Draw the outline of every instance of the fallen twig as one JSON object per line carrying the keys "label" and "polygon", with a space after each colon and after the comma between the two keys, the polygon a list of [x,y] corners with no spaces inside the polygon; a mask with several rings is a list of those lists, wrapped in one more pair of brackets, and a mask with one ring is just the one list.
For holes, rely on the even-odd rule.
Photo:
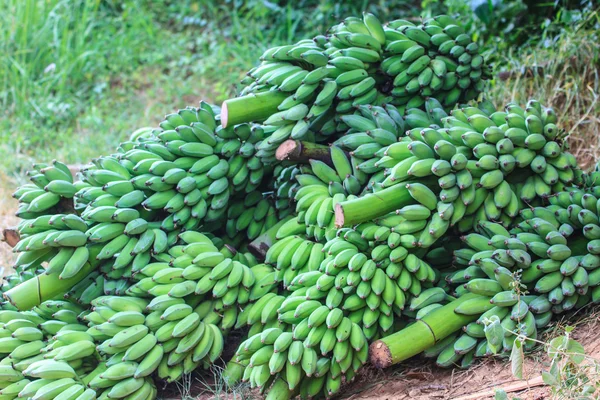
{"label": "fallen twig", "polygon": [[[505,387],[501,388],[507,393],[516,392],[534,387],[541,386],[545,384],[541,376],[539,376],[533,379],[525,381],[518,381]],[[494,396],[496,389],[501,389],[496,387],[495,389],[487,390],[471,394],[453,398],[452,400],[474,400],[481,399],[485,397]]]}

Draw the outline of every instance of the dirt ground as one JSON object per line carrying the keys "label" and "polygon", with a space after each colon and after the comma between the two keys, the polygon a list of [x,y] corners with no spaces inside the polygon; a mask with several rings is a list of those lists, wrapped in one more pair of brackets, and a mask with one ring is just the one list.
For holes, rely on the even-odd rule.
{"label": "dirt ground", "polygon": [[[552,396],[550,388],[544,385],[540,374],[549,368],[549,359],[539,352],[525,357],[524,381],[512,377],[509,360],[505,359],[488,359],[466,370],[455,369],[443,370],[436,367],[434,362],[422,360],[409,361],[388,371],[378,371],[368,367],[356,382],[352,383],[344,392],[341,398],[356,400],[401,400],[405,399],[420,400],[473,400],[494,399],[495,390],[502,389],[506,391],[510,399],[533,400],[565,399],[565,397]],[[596,317],[596,321],[583,324],[578,328],[578,336],[589,336],[580,340],[588,355],[600,361],[600,341],[596,332],[599,325]]]}
{"label": "dirt ground", "polygon": [[[387,370],[380,370],[367,366],[359,373],[354,382],[348,384],[338,398],[350,400],[401,400],[405,399],[418,400],[478,400],[493,399],[495,389],[503,389],[508,392],[510,399],[517,398],[524,400],[547,400],[555,398],[565,399],[565,397],[552,396],[549,388],[541,384],[541,372],[548,369],[549,361],[541,349],[526,357],[525,363],[524,380],[517,380],[512,376],[509,362],[505,359],[487,359],[467,370],[438,368],[433,361],[416,358]],[[597,314],[600,308],[586,310],[575,317],[576,327],[573,337],[585,346],[586,354],[600,362],[600,320]],[[16,184],[0,172],[0,233],[2,228],[14,226],[18,220],[14,215],[17,204],[10,196]],[[201,399],[225,399],[260,398],[254,393],[243,391],[238,395],[231,396],[213,388],[192,398]],[[14,255],[6,243],[0,241],[0,267],[5,267],[4,273],[9,272]],[[180,388],[167,389],[167,393],[180,392],[189,393],[189,386],[187,391]],[[203,388],[204,384],[192,383],[192,393]],[[214,380],[205,374],[199,378],[209,383]],[[548,339],[554,337],[549,332]]]}

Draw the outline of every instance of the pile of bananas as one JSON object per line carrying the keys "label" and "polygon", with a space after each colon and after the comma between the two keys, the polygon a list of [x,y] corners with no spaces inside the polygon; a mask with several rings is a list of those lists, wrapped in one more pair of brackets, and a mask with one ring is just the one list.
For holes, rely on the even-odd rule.
{"label": "pile of bananas", "polygon": [[[218,363],[230,338],[242,338],[223,374],[228,384],[245,381],[272,399],[331,397],[368,361],[370,343],[422,323],[454,303],[453,314],[470,318],[459,332],[449,333],[424,351],[442,367],[471,365],[477,358],[510,351],[518,339],[529,349],[553,316],[600,300],[600,172],[581,172],[552,110],[531,99],[524,108],[511,102],[500,112],[487,100],[475,101],[490,73],[477,47],[451,17],[441,15],[418,24],[398,19],[383,26],[372,14],[349,18],[314,39],[268,49],[244,80],[242,93],[283,98],[277,111],[262,119],[222,127],[220,109],[205,102],[168,114],[156,129],[141,128],[111,154],[98,157],[82,168],[75,180],[66,164],[35,164],[28,174],[32,183],[18,188],[18,258],[0,290],[8,300],[0,309],[0,399],[156,399],[158,394],[154,379],[171,384],[198,369]],[[274,154],[289,137],[314,154],[295,161],[280,161]],[[489,321],[498,321],[505,333],[500,342],[485,334]],[[63,292],[47,292],[43,285],[52,280]],[[37,306],[19,311],[23,301]],[[39,301],[23,300],[34,294]]]}
{"label": "pile of bananas", "polygon": [[121,398],[146,399],[156,395],[156,388],[151,380],[145,379],[134,382],[123,377],[118,384],[95,389],[88,388],[106,369],[105,365],[99,361],[95,338],[87,332],[88,328],[77,319],[88,312],[69,301],[46,301],[29,312],[19,312],[8,310],[0,310],[0,319],[2,323],[1,353],[4,357],[0,368],[2,380],[0,395],[8,399],[20,398],[59,399],[63,400],[72,399]]}
{"label": "pile of bananas", "polygon": [[242,90],[241,95],[277,90],[288,95],[279,106],[280,111],[267,119],[264,124],[271,133],[259,146],[257,155],[267,163],[272,161],[277,146],[288,138],[321,142],[336,134],[346,130],[342,115],[350,113],[358,106],[391,104],[399,106],[401,113],[406,108],[422,107],[428,97],[436,97],[448,110],[458,103],[474,99],[484,89],[484,80],[491,76],[477,45],[451,17],[443,16],[426,19],[420,25],[404,20],[395,20],[383,25],[373,14],[365,13],[363,18],[350,17],[328,30],[327,36],[320,35],[312,39],[302,40],[295,44],[276,47],[266,50],[261,57],[262,63],[248,72],[242,83],[248,85]]}
{"label": "pile of bananas", "polygon": [[[444,274],[453,296],[461,296],[467,293],[473,293],[480,296],[460,305],[454,312],[477,316],[477,320],[464,326],[462,333],[449,336],[424,352],[425,357],[437,357],[437,365],[444,367],[459,365],[467,368],[475,358],[501,353],[510,354],[516,339],[525,338],[523,345],[530,350],[535,344],[539,331],[549,325],[554,315],[581,308],[591,303],[600,303],[600,258],[598,220],[597,196],[600,192],[598,187],[581,188],[571,187],[566,191],[558,192],[548,199],[550,203],[547,207],[524,208],[521,212],[522,221],[509,231],[498,223],[481,223],[475,231],[462,237],[463,247],[455,252],[455,265],[460,268]],[[496,317],[504,330],[503,342],[489,343],[485,333],[485,324]],[[422,292],[420,298],[428,292],[433,292],[424,298],[425,308],[437,308],[445,304],[432,294],[441,288],[437,287]],[[587,175],[586,179],[595,179]]]}

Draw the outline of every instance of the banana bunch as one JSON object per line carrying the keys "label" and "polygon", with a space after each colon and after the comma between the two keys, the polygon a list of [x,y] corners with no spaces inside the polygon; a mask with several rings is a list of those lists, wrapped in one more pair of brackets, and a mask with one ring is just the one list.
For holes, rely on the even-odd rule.
{"label": "banana bunch", "polygon": [[16,213],[17,217],[27,220],[31,220],[43,215],[51,215],[63,212],[71,212],[74,207],[72,200],[76,192],[87,185],[81,182],[73,183],[73,175],[67,166],[61,162],[54,160],[51,165],[39,163],[33,165],[33,170],[27,171],[27,175],[32,183],[21,186],[13,193],[13,197],[19,201],[19,207]]}
{"label": "banana bunch", "polygon": [[91,327],[86,331],[100,344],[96,349],[106,357],[106,370],[97,375],[90,383],[90,388],[120,391],[120,387],[136,387],[140,389],[146,381],[151,382],[149,377],[156,371],[159,378],[171,382],[178,380],[185,373],[190,373],[201,365],[207,366],[219,358],[223,349],[223,334],[217,326],[208,322],[208,314],[213,310],[204,303],[195,308],[191,306],[194,302],[162,295],[149,302],[141,298],[108,296],[99,298],[94,301],[94,311],[84,317]]}
{"label": "banana bunch", "polygon": [[[384,179],[383,172],[385,167],[375,164],[382,158],[387,147],[403,140],[407,125],[398,109],[389,103],[382,106],[363,105],[358,107],[354,114],[345,115],[340,117],[347,131],[335,143],[344,150],[348,151],[357,165],[357,169],[361,171],[363,175],[373,175],[370,179],[369,190],[373,181],[380,182]],[[432,99],[427,101],[427,105],[436,100]],[[381,162],[386,164],[386,159]]]}
{"label": "banana bunch", "polygon": [[490,77],[490,69],[486,66],[483,58],[479,53],[479,47],[451,17],[440,15],[423,21],[422,25],[416,25],[408,21],[402,20],[391,21],[386,32],[385,57],[381,64],[382,71],[393,78],[393,86],[391,93],[394,98],[393,104],[404,105],[408,108],[421,107],[429,96],[437,97],[446,108],[451,108],[457,103],[472,100],[484,89],[484,80]]}
{"label": "banana bunch", "polygon": [[[242,309],[238,316],[234,329],[238,329],[248,326],[248,332],[247,337],[251,337],[271,329],[276,328],[280,330],[284,330],[289,329],[288,325],[278,319],[277,310],[287,297],[278,294],[271,290],[252,302],[242,305]],[[266,265],[261,265],[265,270],[269,270]]]}
{"label": "banana bunch", "polygon": [[[88,205],[84,213],[95,222],[119,224],[133,223],[134,232],[145,233],[146,227],[136,225],[133,221],[143,225],[143,220],[151,224],[150,229],[159,228],[168,233],[182,229],[188,230],[197,228],[204,222],[218,221],[225,218],[228,204],[232,195],[239,192],[251,192],[259,186],[265,171],[258,159],[253,157],[254,143],[262,134],[262,129],[252,129],[247,124],[225,129],[218,125],[218,110],[202,101],[200,107],[183,109],[177,113],[169,114],[152,136],[138,138],[134,141],[121,143],[118,154],[97,159],[81,171],[82,179],[92,186],[78,194]],[[161,210],[169,213],[165,218],[159,215]]]}
{"label": "banana bunch", "polygon": [[273,173],[271,167],[264,165],[258,149],[263,140],[269,133],[269,128],[258,125],[239,124],[229,129],[217,128],[216,135],[220,139],[217,145],[216,150],[220,152],[222,158],[226,159],[229,164],[229,170],[227,175],[230,180],[235,192],[245,193],[249,193],[257,189],[260,185],[265,174]]}
{"label": "banana bunch", "polygon": [[[244,366],[242,380],[250,383],[252,388],[268,389],[280,376],[287,383],[284,390],[299,391],[300,397],[309,398],[322,394],[327,398],[339,392],[342,383],[351,381],[361,366],[367,361],[368,343],[360,327],[349,319],[340,308],[330,309],[313,300],[307,301],[305,297],[291,295],[281,301],[277,301],[276,311],[280,321],[287,323],[288,328],[273,327],[251,336],[240,344],[234,359]],[[278,391],[278,386],[274,385],[271,391]]]}
{"label": "banana bunch", "polygon": [[[277,284],[282,284],[284,289],[288,290],[291,285],[293,280],[300,274],[307,272],[317,271],[325,257],[323,250],[324,244],[307,239],[301,235],[289,235],[277,240],[268,250],[265,259],[265,264],[274,267],[267,277],[264,277],[265,282],[257,281],[259,287],[271,281]],[[289,221],[281,227],[289,228]],[[300,225],[299,230],[304,229],[304,225]],[[269,285],[266,285],[264,290],[270,289]]]}
{"label": "banana bunch", "polygon": [[[472,256],[471,263],[475,267],[468,270],[459,270],[449,278],[452,284],[457,284],[464,280],[465,290],[479,294],[479,290],[487,290],[492,298],[492,304],[512,306],[517,303],[509,304],[517,297],[509,290],[518,283],[525,285],[531,292],[546,296],[552,305],[551,311],[556,314],[583,306],[598,297],[593,295],[598,284],[594,278],[595,264],[589,264],[597,257],[585,247],[594,246],[593,240],[587,231],[571,233],[563,236],[563,230],[559,230],[563,224],[574,230],[574,226],[559,217],[549,221],[535,216],[520,225],[528,224],[529,228],[523,231],[513,230],[513,237],[498,234],[494,241],[490,236],[474,233],[464,237],[468,246],[478,251]],[[547,208],[527,210],[533,212],[551,214]],[[516,279],[513,272],[517,269],[523,269],[521,276]],[[484,241],[487,249],[480,250]],[[490,224],[498,232],[497,224]],[[503,241],[500,236],[507,237]],[[513,260],[513,255],[519,260]],[[497,298],[492,297],[500,293]],[[499,259],[504,256],[509,258]],[[587,236],[581,235],[586,232]],[[516,256],[521,253],[522,257]]]}
{"label": "banana bunch", "polygon": [[[86,390],[86,378],[97,366],[97,354],[92,337],[85,333],[86,327],[77,321],[77,316],[83,311],[80,307],[65,301],[48,301],[28,312],[1,311],[4,352],[11,351],[2,361],[0,377],[1,395],[11,399],[18,397],[33,398],[84,399],[96,399],[96,392],[90,389]],[[5,335],[10,332],[10,336]]]}
{"label": "banana bunch", "polygon": [[[577,167],[574,156],[567,152],[564,136],[555,125],[556,117],[551,109],[543,108],[536,100],[531,100],[525,109],[511,103],[505,107],[506,111],[494,111],[489,102],[453,110],[452,116],[444,118],[442,107],[430,98],[427,111],[410,110],[404,120],[411,128],[407,133],[411,141],[403,141],[389,145],[377,165],[386,165],[385,179],[379,184],[374,185],[374,191],[418,179],[422,183],[437,182],[439,188],[429,185],[433,190],[416,198],[424,206],[429,208],[451,227],[456,226],[460,232],[467,232],[476,227],[478,221],[487,220],[501,223],[510,228],[524,204],[535,205],[566,186],[582,183],[582,173]],[[444,128],[439,129],[435,126],[442,119]],[[435,205],[432,193],[439,199]]]}
{"label": "banana bunch", "polygon": [[133,284],[131,277],[122,277],[118,279],[112,279],[108,276],[114,274],[114,270],[105,270],[108,264],[104,264],[100,270],[91,273],[75,285],[64,294],[65,299],[68,299],[76,303],[84,305],[90,305],[92,301],[98,297],[105,295],[125,295],[128,290]]}
{"label": "banana bunch", "polygon": [[485,338],[484,328],[483,324],[471,323],[464,327],[462,333],[455,333],[443,339],[425,351],[423,355],[428,358],[435,358],[436,365],[443,368],[449,368],[457,366],[462,369],[466,369],[473,365],[477,358],[488,356],[493,353],[487,348],[487,342]]}
{"label": "banana bunch", "polygon": [[37,269],[46,261],[45,274],[56,274],[65,279],[75,276],[88,262],[97,265],[99,261],[94,258],[99,248],[88,242],[89,226],[83,219],[75,214],[55,214],[51,215],[42,215],[32,220],[23,220],[18,227],[21,239],[12,250],[19,253],[14,266],[27,270],[31,269]]}
{"label": "banana bunch", "polygon": [[[156,297],[161,295],[168,294],[174,297],[182,298],[195,292],[196,282],[192,279],[199,279],[195,270],[202,269],[200,276],[210,271],[212,267],[225,259],[225,255],[219,252],[217,245],[222,245],[220,240],[211,235],[193,231],[186,231],[180,233],[175,239],[175,243],[169,247],[165,255],[153,262],[141,264],[133,269],[133,277],[137,282],[126,291],[128,295],[143,297]],[[187,273],[183,273],[188,266]],[[199,265],[194,265],[195,260]],[[223,248],[224,253],[227,248]]]}
{"label": "banana bunch", "polygon": [[261,57],[261,64],[248,72],[242,83],[248,85],[242,90],[241,95],[275,90],[290,95],[279,105],[279,110],[264,122],[271,134],[258,148],[260,157],[270,162],[277,146],[288,138],[319,142],[344,129],[339,117],[352,112],[355,107],[388,103],[408,108],[421,107],[427,97],[436,96],[448,110],[457,103],[474,99],[484,86],[483,81],[490,75],[478,48],[452,18],[443,15],[426,20],[419,26],[405,20],[394,20],[384,26],[373,14],[365,13],[362,18],[350,17],[330,29],[328,36],[319,35],[312,40],[302,40],[295,44],[275,47],[265,51]]}
{"label": "banana bunch", "polygon": [[[29,270],[25,269],[21,266],[15,266],[10,274],[6,275],[4,267],[0,268],[0,274],[2,277],[2,283],[0,286],[0,295],[7,291],[26,281],[35,277],[35,276],[44,272],[40,266],[36,269]],[[0,310],[16,310],[16,308],[7,301],[2,300],[0,303]]]}
{"label": "banana bunch", "polygon": [[228,331],[236,321],[237,315],[237,305],[244,304],[253,299],[251,290],[256,280],[253,269],[257,262],[255,258],[248,253],[234,252],[229,246],[224,246],[220,251],[209,237],[201,233],[192,231],[187,231],[180,234],[180,238],[184,244],[172,247],[169,252],[177,256],[170,262],[162,262],[150,263],[134,274],[138,282],[128,289],[127,294],[136,296],[160,298],[165,296],[172,299],[213,300],[217,302],[210,307],[222,313],[222,318],[216,313],[217,319],[211,319],[211,323],[220,324],[223,331]]}
{"label": "banana bunch", "polygon": [[[446,278],[455,287],[458,295],[467,292],[475,293],[490,297],[489,305],[482,305],[480,320],[496,315],[508,331],[524,334],[529,338],[535,339],[538,329],[545,327],[551,320],[553,315],[580,308],[590,303],[600,301],[600,262],[598,246],[600,235],[598,228],[598,218],[599,212],[596,195],[600,194],[600,189],[596,187],[586,189],[570,188],[549,198],[550,206],[525,209],[520,213],[523,220],[510,232],[499,224],[486,223],[481,225],[477,233],[471,233],[463,237],[466,247],[457,259],[458,263],[466,266]],[[507,351],[511,349],[514,336],[507,335],[503,348]],[[525,288],[530,294],[520,294]]]}
{"label": "banana bunch", "polygon": [[[374,248],[370,254],[371,260],[367,256],[370,249],[366,240],[362,239],[358,233],[348,230],[348,239],[340,237],[330,241],[323,245],[299,238],[289,237],[276,243],[267,254],[267,263],[274,259],[287,291],[292,292],[288,297],[303,298],[314,306],[319,305],[329,309],[338,308],[344,311],[351,320],[360,326],[368,340],[384,336],[391,331],[395,324],[394,314],[401,316],[408,297],[399,285],[399,275],[390,277],[386,273],[386,267],[389,262],[387,254],[379,248]],[[289,324],[294,323],[294,311],[280,316],[281,321]]]}
{"label": "banana bunch", "polygon": [[[327,270],[327,263],[342,250],[348,250],[338,260],[339,268],[344,268],[349,265],[349,260],[359,253],[349,272],[358,273],[366,262],[371,268],[365,270],[366,276],[361,280],[369,280],[375,268],[381,269],[387,277],[396,282],[406,296],[419,296],[421,289],[439,281],[440,275],[437,268],[432,268],[422,256],[424,252],[417,245],[426,238],[431,243],[433,239],[441,237],[447,228],[446,222],[438,218],[430,218],[430,210],[420,205],[409,205],[393,213],[384,216],[372,222],[367,222],[357,225],[354,229],[348,228],[330,231],[337,235],[323,243],[314,242],[304,237],[304,226],[293,219],[283,224],[277,233],[278,241],[267,252],[265,262],[274,265],[279,272],[284,288],[289,288],[296,277],[305,272],[319,271],[331,275]],[[415,192],[420,193],[428,190],[423,184],[411,184]],[[433,204],[436,204],[435,194],[431,193]],[[352,282],[358,284],[360,280]]]}
{"label": "banana bunch", "polygon": [[243,199],[236,199],[232,201],[227,211],[227,221],[225,227],[226,234],[236,247],[243,242],[248,240],[252,241],[277,223],[278,219],[277,211],[270,198],[257,191],[249,192]]}
{"label": "banana bunch", "polygon": [[369,177],[366,173],[359,169],[359,159],[346,153],[339,147],[332,145],[329,150],[332,162],[332,167],[321,160],[310,160],[310,167],[304,168],[304,173],[294,176],[299,185],[294,195],[297,217],[285,223],[276,234],[279,239],[291,235],[305,232],[307,236],[321,242],[334,238],[336,233],[334,214],[336,203],[355,198],[363,191]]}
{"label": "banana bunch", "polygon": [[279,219],[283,219],[292,214],[294,210],[291,203],[294,199],[295,193],[299,187],[299,183],[294,179],[298,175],[306,172],[307,168],[301,165],[295,165],[284,167],[280,165],[275,165],[273,176],[276,178],[273,184],[274,188],[275,202],[275,207],[278,213]]}
{"label": "banana bunch", "polygon": [[21,372],[14,369],[10,364],[1,366],[2,372],[2,386],[1,395],[7,399],[25,398],[78,399],[96,399],[96,392],[91,389],[86,389],[85,377],[79,376],[76,371],[63,361],[56,361],[52,359],[47,359],[34,362],[26,369]]}

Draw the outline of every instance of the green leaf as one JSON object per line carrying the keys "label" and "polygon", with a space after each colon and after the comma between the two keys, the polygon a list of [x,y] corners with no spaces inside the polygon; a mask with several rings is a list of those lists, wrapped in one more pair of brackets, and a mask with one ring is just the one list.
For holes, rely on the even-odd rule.
{"label": "green leaf", "polygon": [[571,333],[574,329],[574,327],[572,326],[569,326],[565,327],[565,332],[567,333]]}
{"label": "green leaf", "polygon": [[555,376],[549,372],[545,371],[543,371],[542,374],[542,378],[545,384],[552,386],[558,385],[559,383]]}
{"label": "green leaf", "polygon": [[559,367],[559,362],[553,360],[549,371],[550,374],[553,375],[554,379],[558,381],[560,376]]}
{"label": "green leaf", "polygon": [[585,358],[585,350],[583,346],[578,342],[570,338],[567,345],[567,351],[572,362],[576,364],[579,364],[583,362]]}
{"label": "green leaf", "polygon": [[508,397],[506,392],[502,389],[496,389],[495,391],[495,395],[494,400],[508,400]]}
{"label": "green leaf", "polygon": [[522,346],[522,343],[518,338],[514,343],[510,356],[511,364],[512,375],[519,379],[523,379],[523,372],[524,354]]}
{"label": "green leaf", "polygon": [[551,340],[549,344],[548,353],[550,357],[554,357],[564,351],[566,347],[567,343],[567,337],[565,336],[560,336]]}
{"label": "green leaf", "polygon": [[501,324],[500,320],[497,316],[493,316],[486,322],[486,326],[484,328],[484,332],[490,348],[495,354],[497,353],[499,348],[501,348],[504,338],[504,330]]}

